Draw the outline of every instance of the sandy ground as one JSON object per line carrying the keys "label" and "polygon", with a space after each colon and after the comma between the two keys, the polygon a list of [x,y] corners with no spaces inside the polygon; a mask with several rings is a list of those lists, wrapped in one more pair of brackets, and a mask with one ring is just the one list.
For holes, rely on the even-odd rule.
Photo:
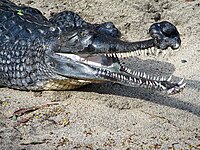
{"label": "sandy ground", "polygon": [[[200,3],[196,0],[178,0],[174,1],[170,0],[137,0],[133,1],[127,0],[39,0],[35,1],[25,0],[12,0],[20,4],[25,4],[37,8],[43,12],[47,17],[57,12],[64,10],[71,10],[77,12],[84,18],[89,21],[98,23],[107,21],[111,21],[122,31],[124,39],[134,41],[148,38],[147,32],[150,25],[157,20],[166,20],[170,21],[176,25],[181,34],[182,42],[182,46],[179,52],[162,57],[135,58],[129,59],[127,65],[138,71],[145,71],[150,74],[161,75],[167,75],[174,74],[174,79],[179,80],[184,77],[187,84],[186,88],[180,93],[169,96],[141,88],[133,88],[110,83],[100,84],[92,84],[78,90],[72,91],[58,91],[30,92],[20,91],[4,88],[0,88],[0,149],[60,149],[96,149],[100,150],[109,149],[125,149],[123,150],[140,149],[200,149],[200,43]],[[23,108],[32,108],[36,111],[23,112]],[[21,110],[16,116],[15,110]]]}

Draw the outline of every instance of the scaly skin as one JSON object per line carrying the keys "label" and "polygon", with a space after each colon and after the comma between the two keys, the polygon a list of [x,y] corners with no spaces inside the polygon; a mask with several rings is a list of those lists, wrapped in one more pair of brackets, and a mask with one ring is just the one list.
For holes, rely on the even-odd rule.
{"label": "scaly skin", "polygon": [[178,49],[181,43],[178,31],[174,25],[166,21],[154,24],[150,27],[149,32],[152,38],[147,40],[135,42],[129,42],[120,40],[121,32],[110,22],[99,24],[92,24],[85,21],[78,15],[69,11],[65,11],[57,14],[48,20],[39,10],[33,8],[22,6],[18,6],[8,0],[1,0],[0,5],[0,85],[22,90],[32,90],[36,91],[43,90],[58,90],[73,89],[89,83],[96,83],[108,81],[115,82],[129,86],[134,86],[136,85],[148,88],[152,88],[172,94],[181,91],[185,85],[182,81],[175,83],[171,82],[171,78],[167,79],[150,77],[143,73],[134,72],[122,65],[118,58],[123,56],[125,52],[131,55],[143,53],[155,53],[152,49],[154,47],[158,49],[156,53],[161,53],[169,47],[173,49]]}

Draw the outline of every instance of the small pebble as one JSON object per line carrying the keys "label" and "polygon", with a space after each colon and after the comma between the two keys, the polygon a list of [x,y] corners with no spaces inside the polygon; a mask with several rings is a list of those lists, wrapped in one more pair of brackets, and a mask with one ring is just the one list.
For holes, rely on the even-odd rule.
{"label": "small pebble", "polygon": [[186,60],[181,60],[182,63],[186,63],[188,61]]}

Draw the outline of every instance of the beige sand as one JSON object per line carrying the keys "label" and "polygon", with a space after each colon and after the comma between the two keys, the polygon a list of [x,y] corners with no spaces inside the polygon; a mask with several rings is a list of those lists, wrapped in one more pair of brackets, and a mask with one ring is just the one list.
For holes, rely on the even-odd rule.
{"label": "beige sand", "polygon": [[[186,79],[187,86],[182,92],[175,95],[168,96],[153,91],[140,88],[133,88],[110,83],[89,85],[81,89],[73,91],[47,91],[39,93],[20,91],[4,88],[0,88],[0,149],[106,149],[182,149],[200,149],[200,4],[198,0],[161,0],[137,0],[133,1],[129,0],[39,0],[35,1],[27,0],[12,0],[20,4],[27,4],[40,10],[47,16],[54,13],[64,10],[71,10],[79,13],[82,17],[91,22],[99,22],[112,21],[122,31],[124,39],[133,41],[148,38],[147,32],[150,25],[161,15],[161,20],[166,20],[170,21],[176,25],[181,34],[182,44],[180,51],[163,57],[133,58],[127,61],[129,66],[139,71],[145,71],[150,74],[161,75],[169,75],[173,73],[175,80]],[[17,109],[43,105],[43,107],[37,110],[16,118],[13,114]],[[26,122],[19,125],[16,122],[20,120]],[[25,118],[30,118],[28,122]],[[44,104],[52,104],[48,106]]]}

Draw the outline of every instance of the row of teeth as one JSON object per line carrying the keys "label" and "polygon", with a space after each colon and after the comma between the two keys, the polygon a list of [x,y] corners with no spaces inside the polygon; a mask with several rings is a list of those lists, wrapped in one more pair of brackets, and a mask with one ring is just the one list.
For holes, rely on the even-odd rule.
{"label": "row of teeth", "polygon": [[[164,55],[168,54],[167,53],[167,50],[162,50],[154,48],[156,47],[153,47],[145,49],[141,50],[137,50],[128,52],[117,53],[115,54],[118,58],[122,58],[133,57],[142,55],[144,56],[153,55],[157,56],[162,53]],[[109,54],[105,54],[106,56],[111,57],[114,55],[111,53],[107,53]]]}
{"label": "row of teeth", "polygon": [[121,81],[126,81],[132,84],[133,84],[133,83],[138,85],[142,87],[149,88],[153,88],[151,87],[158,89],[159,87],[163,89],[161,90],[166,90],[166,87],[165,87],[158,82],[156,81],[147,80],[145,81],[146,83],[139,78],[131,77],[127,77],[121,74],[115,73],[102,69],[100,69],[98,74],[99,74],[112,77],[116,79],[119,79]]}
{"label": "row of teeth", "polygon": [[176,86],[169,89],[168,89],[160,83],[163,81],[171,82],[172,77],[171,75],[168,79],[161,77],[152,77],[146,76],[146,74],[144,73],[136,72],[132,74],[133,73],[129,72],[133,75],[135,74],[135,76],[142,77],[144,80],[145,78],[145,83],[141,80],[143,79],[132,77],[128,77],[121,74],[111,72],[103,69],[99,69],[98,75],[99,74],[112,77],[116,79],[118,79],[122,81],[128,82],[132,84],[137,84],[142,87],[146,88],[150,88],[161,89],[161,91],[165,90],[168,94],[172,94],[178,92],[184,88],[186,84],[185,82],[184,84],[184,79],[177,83],[178,85],[178,87],[176,87]]}
{"label": "row of teeth", "polygon": [[167,78],[162,76],[161,77],[157,76],[158,77],[154,76],[149,76],[151,75],[144,73],[146,72],[132,71],[128,68],[123,66],[121,66],[121,69],[125,72],[134,76],[142,78],[149,80],[160,81],[158,82],[165,81],[170,82],[172,78],[172,74],[171,76]]}
{"label": "row of teeth", "polygon": [[[135,76],[146,79],[147,80],[151,80],[156,83],[157,82],[161,82],[165,81],[167,82],[171,82],[172,78],[172,75],[167,78],[162,76],[163,77],[156,76],[158,77],[154,76],[146,75],[146,74],[145,72],[141,73],[143,72],[131,71],[130,69],[123,66],[120,67],[123,69],[124,73],[125,72],[134,76]],[[185,87],[186,83],[184,83],[184,78],[182,79],[177,83],[181,89],[182,88]]]}

